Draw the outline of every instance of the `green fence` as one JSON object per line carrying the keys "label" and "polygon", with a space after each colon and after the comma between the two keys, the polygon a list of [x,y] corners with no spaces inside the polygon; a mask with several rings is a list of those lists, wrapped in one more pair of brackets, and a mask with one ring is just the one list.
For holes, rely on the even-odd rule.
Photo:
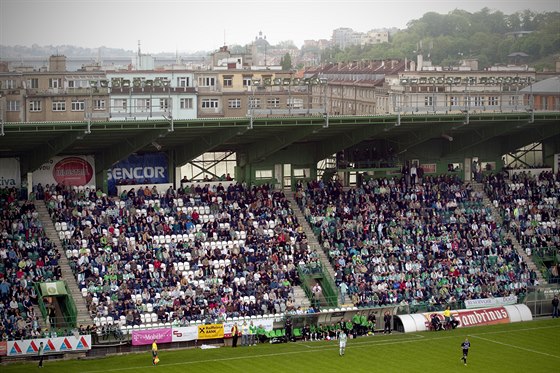
{"label": "green fence", "polygon": [[[560,284],[560,276],[558,272],[558,266],[560,262],[558,248],[554,247],[546,247],[544,248],[538,248],[532,250],[532,259],[535,264],[540,271],[545,280],[550,284]],[[551,269],[556,266],[556,270]]]}
{"label": "green fence", "polygon": [[330,276],[330,274],[321,267],[321,281],[320,281],[322,288],[323,294],[327,302],[330,307],[338,307],[338,289]]}
{"label": "green fence", "polygon": [[[307,296],[314,306],[321,308],[330,307],[338,307],[338,295],[336,287],[330,278],[329,274],[324,271],[322,267],[318,267],[313,270],[307,267],[303,268],[298,266],[297,268],[299,276],[301,280],[301,285]],[[320,284],[322,291],[322,295],[321,299],[315,299],[311,288],[310,283],[314,283],[316,281]]]}
{"label": "green fence", "polygon": [[[77,309],[73,298],[71,294],[70,290],[66,281],[64,281],[65,286],[68,296],[64,297],[62,302],[61,307],[65,311],[63,311],[67,325],[73,327],[77,327]],[[62,307],[64,303],[64,308]]]}
{"label": "green fence", "polygon": [[76,327],[77,321],[77,309],[67,284],[64,280],[64,288],[67,294],[61,295],[54,295],[44,294],[41,288],[41,283],[36,282],[34,285],[37,294],[39,294],[38,301],[38,305],[44,321],[46,320],[48,315],[47,309],[45,303],[43,299],[45,297],[55,297],[58,304],[63,317],[56,317],[57,325],[62,321],[64,322],[64,326],[68,328],[72,328]]}

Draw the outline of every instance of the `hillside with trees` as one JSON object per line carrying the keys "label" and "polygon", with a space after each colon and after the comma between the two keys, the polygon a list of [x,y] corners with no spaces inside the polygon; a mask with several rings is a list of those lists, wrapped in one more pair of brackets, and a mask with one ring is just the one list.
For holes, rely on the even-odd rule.
{"label": "hillside with trees", "polygon": [[344,49],[334,48],[326,49],[322,54],[322,62],[333,62],[395,58],[402,59],[406,58],[413,59],[419,51],[431,59],[433,64],[443,66],[457,65],[462,58],[477,58],[481,68],[499,64],[506,64],[514,62],[509,54],[521,52],[527,55],[522,61],[515,61],[534,65],[537,69],[552,68],[554,59],[560,52],[560,12],[535,13],[528,10],[507,15],[499,11],[491,12],[487,7],[478,12],[470,13],[463,10],[456,10],[445,15],[432,12],[424,14],[422,18],[410,21],[405,29],[392,35],[389,43],[365,46],[355,46]]}

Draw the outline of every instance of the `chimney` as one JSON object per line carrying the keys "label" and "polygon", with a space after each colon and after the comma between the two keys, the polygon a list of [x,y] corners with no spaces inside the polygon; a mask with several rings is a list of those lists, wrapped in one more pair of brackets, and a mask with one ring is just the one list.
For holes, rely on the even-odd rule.
{"label": "chimney", "polygon": [[66,56],[62,55],[53,55],[49,57],[49,72],[65,72],[66,70]]}

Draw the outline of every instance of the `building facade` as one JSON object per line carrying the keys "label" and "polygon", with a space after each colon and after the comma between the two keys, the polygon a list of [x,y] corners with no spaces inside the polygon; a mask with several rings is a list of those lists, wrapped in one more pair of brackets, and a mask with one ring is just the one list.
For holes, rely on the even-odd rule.
{"label": "building facade", "polygon": [[44,70],[0,71],[0,90],[4,101],[3,120],[7,122],[33,122],[107,120],[109,116],[108,106],[109,94],[107,87],[101,87],[97,83],[105,77],[104,72],[94,71],[66,71],[66,58],[62,56],[51,56],[48,68]]}
{"label": "building facade", "polygon": [[309,77],[318,76],[324,77],[328,81],[326,92],[319,87],[314,88],[312,99],[313,103],[326,101],[329,115],[377,115],[401,113],[406,114],[425,113],[483,112],[518,111],[530,109],[528,102],[534,102],[526,98],[527,92],[536,79],[535,70],[522,66],[503,68],[492,68],[485,70],[474,70],[468,66],[446,69],[434,67],[420,59],[417,63],[397,60],[343,63],[322,66],[305,70],[305,75]]}
{"label": "building facade", "polygon": [[195,78],[194,72],[187,70],[128,70],[126,71],[107,71],[105,80],[101,84],[109,86],[110,98],[110,120],[136,120],[191,119],[197,118],[197,100]]}

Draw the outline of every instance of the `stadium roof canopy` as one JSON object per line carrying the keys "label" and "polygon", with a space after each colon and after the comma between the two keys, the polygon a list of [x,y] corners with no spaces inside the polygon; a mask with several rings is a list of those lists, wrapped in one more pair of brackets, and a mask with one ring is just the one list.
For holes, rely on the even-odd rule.
{"label": "stadium roof canopy", "polygon": [[245,153],[247,163],[261,162],[276,152],[296,146],[305,147],[315,160],[320,160],[338,151],[368,140],[383,139],[391,141],[395,150],[402,152],[432,141],[441,144],[441,156],[457,154],[472,147],[500,139],[514,137],[517,141],[508,141],[503,154],[530,143],[560,134],[560,112],[526,112],[510,113],[489,113],[429,114],[370,116],[339,116],[327,118],[319,116],[260,118],[232,118],[180,120],[171,123],[165,120],[153,121],[118,121],[85,123],[78,122],[3,123],[0,134],[0,157],[20,157],[23,172],[33,171],[54,155],[77,155],[92,154],[96,156],[96,166],[106,170],[115,163],[133,153],[164,151],[173,151],[174,165],[180,166],[208,151],[231,151]]}

